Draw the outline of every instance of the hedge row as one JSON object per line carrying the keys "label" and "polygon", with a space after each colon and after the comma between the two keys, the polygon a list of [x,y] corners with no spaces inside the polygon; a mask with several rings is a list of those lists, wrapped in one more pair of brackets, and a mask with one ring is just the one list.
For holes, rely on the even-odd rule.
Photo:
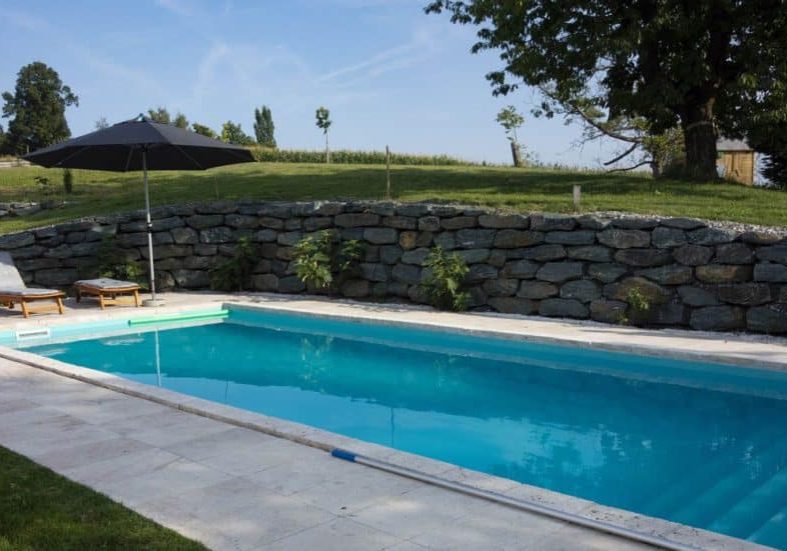
{"label": "hedge row", "polygon": [[[264,162],[299,163],[325,163],[325,152],[317,150],[292,150],[257,147],[252,147],[251,150],[256,160]],[[475,165],[476,163],[443,155],[420,155],[397,153],[391,153],[390,162],[394,165]],[[338,150],[331,152],[331,162],[338,164],[385,164],[385,151],[366,151]]]}

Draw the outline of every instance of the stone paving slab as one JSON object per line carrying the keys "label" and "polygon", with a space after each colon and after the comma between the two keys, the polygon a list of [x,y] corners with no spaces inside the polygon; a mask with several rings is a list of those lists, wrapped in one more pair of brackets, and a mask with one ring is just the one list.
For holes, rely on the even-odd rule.
{"label": "stone paving slab", "polygon": [[[85,484],[163,524],[214,549],[250,550],[275,549],[367,550],[480,549],[556,549],[564,541],[572,549],[642,549],[646,546],[495,504],[366,467],[337,460],[325,452],[251,430],[239,428],[8,361],[0,359],[0,444],[23,454],[76,481]],[[180,432],[174,442],[168,442],[158,434]],[[122,411],[123,415],[111,415],[103,409]]]}

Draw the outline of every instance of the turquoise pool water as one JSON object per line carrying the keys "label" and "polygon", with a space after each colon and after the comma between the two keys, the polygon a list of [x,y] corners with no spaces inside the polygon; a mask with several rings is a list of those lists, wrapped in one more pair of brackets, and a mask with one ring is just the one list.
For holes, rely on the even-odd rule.
{"label": "turquoise pool water", "polygon": [[29,351],[183,393],[287,419],[610,505],[780,547],[787,547],[787,376],[773,372],[529,343],[426,330],[338,321],[284,314],[233,310],[224,322],[32,346]]}

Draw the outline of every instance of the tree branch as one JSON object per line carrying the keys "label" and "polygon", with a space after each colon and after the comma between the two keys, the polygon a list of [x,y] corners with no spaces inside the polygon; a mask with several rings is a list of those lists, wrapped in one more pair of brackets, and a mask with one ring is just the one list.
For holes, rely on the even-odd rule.
{"label": "tree branch", "polygon": [[627,156],[636,150],[639,145],[635,143],[628,149],[624,152],[613,159],[603,163],[604,166],[608,166],[614,164]]}
{"label": "tree branch", "polygon": [[653,163],[653,159],[648,159],[637,164],[629,167],[623,168],[609,169],[611,170],[606,171],[607,174],[617,172],[623,172],[633,170],[642,166]]}

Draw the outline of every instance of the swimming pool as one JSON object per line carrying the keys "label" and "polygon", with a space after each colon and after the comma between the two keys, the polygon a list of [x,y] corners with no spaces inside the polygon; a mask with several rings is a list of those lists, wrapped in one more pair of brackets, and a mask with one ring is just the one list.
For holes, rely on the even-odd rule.
{"label": "swimming pool", "polygon": [[335,320],[275,312],[232,309],[224,321],[184,327],[146,328],[120,334],[24,346],[28,351],[187,394],[286,419],[606,504],[779,547],[787,547],[787,439],[783,439],[787,418],[787,376],[774,372],[532,343],[417,328]]}

